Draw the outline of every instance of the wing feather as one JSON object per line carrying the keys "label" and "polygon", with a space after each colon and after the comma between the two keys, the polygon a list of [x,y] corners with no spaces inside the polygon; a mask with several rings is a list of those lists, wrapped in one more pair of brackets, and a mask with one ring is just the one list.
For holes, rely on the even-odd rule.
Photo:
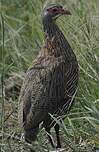
{"label": "wing feather", "polygon": [[63,61],[61,62],[57,60],[53,60],[53,62],[49,61],[46,67],[47,68],[41,68],[39,69],[35,67],[34,69],[32,66],[31,70],[30,68],[26,74],[26,77],[23,84],[20,95],[19,102],[19,119],[22,125],[21,126],[25,124],[27,127],[30,126],[32,127],[34,124],[37,125],[43,120],[44,120],[46,116],[48,113],[52,113],[53,114],[59,107],[61,103],[60,103],[64,98],[64,63]]}

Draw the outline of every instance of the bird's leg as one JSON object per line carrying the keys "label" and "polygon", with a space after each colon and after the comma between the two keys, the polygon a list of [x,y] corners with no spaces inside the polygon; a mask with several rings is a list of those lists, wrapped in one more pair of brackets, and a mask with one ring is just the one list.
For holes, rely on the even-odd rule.
{"label": "bird's leg", "polygon": [[24,128],[24,132],[25,140],[27,143],[27,145],[30,150],[30,152],[35,152],[34,148],[33,150],[34,146],[34,141],[36,140],[38,131],[38,126],[34,127],[36,128],[32,127],[34,128],[27,128],[29,129]]}
{"label": "bird's leg", "polygon": [[48,135],[49,142],[51,143],[52,148],[56,148],[56,147],[51,136],[50,129],[49,127],[44,129],[47,131]]}
{"label": "bird's leg", "polygon": [[57,140],[57,144],[56,148],[61,148],[60,138],[59,133],[59,125],[57,123],[54,128],[55,128],[56,136]]}

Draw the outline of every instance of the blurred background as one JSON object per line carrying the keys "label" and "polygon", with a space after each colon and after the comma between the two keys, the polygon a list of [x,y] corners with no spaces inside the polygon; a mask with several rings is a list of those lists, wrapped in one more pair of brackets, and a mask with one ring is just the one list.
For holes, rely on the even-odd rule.
{"label": "blurred background", "polygon": [[[21,152],[25,143],[24,143],[20,134],[20,128],[18,125],[17,115],[18,107],[18,98],[20,90],[21,85],[24,78],[24,74],[35,58],[39,52],[43,45],[44,35],[42,25],[42,11],[43,7],[50,3],[58,3],[62,5],[70,11],[73,15],[66,17],[62,17],[57,20],[57,23],[60,28],[69,42],[75,53],[77,57],[79,64],[80,74],[78,94],[77,93],[76,101],[73,107],[70,112],[61,126],[61,139],[66,152],[99,152],[99,0],[38,0],[3,0],[0,4],[0,65],[0,113],[1,117],[0,128],[0,147],[2,152]],[[48,152],[51,148],[47,140],[46,134],[42,128],[38,134],[38,138],[36,142],[36,152]],[[27,147],[24,151],[28,152]]]}

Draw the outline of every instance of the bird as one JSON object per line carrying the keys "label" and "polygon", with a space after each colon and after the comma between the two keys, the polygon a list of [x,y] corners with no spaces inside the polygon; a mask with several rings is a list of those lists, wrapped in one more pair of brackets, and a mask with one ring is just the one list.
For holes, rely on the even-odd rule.
{"label": "bird", "polygon": [[[76,93],[77,92],[79,76],[79,71],[78,62],[76,56],[71,47],[69,43],[62,32],[58,26],[56,22],[57,19],[62,16],[71,15],[71,11],[64,9],[63,5],[57,4],[50,4],[43,9],[42,14],[42,21],[44,36],[44,43],[39,53],[36,58],[33,62],[31,67],[29,67],[25,75],[25,78],[20,92],[19,101],[19,114],[18,114],[20,126],[23,128],[24,132],[25,141],[29,143],[31,143],[35,141],[36,140],[39,129],[40,124],[42,124],[43,128],[45,128],[46,133],[47,131],[48,138],[53,148],[61,148],[61,145],[59,131],[60,127],[58,123],[52,118],[52,116],[56,118],[57,119],[62,118],[62,116],[67,114],[71,107],[74,102]],[[51,128],[54,127],[56,135],[56,140],[57,138],[56,145],[53,141],[51,137]]]}

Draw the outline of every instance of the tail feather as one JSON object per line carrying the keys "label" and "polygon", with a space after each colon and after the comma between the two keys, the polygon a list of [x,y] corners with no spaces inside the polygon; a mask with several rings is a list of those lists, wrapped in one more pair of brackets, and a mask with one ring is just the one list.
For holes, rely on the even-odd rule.
{"label": "tail feather", "polygon": [[36,139],[39,128],[37,127],[38,128],[33,129],[35,128],[32,129],[24,130],[25,141],[31,144],[33,140],[34,142],[35,140]]}

